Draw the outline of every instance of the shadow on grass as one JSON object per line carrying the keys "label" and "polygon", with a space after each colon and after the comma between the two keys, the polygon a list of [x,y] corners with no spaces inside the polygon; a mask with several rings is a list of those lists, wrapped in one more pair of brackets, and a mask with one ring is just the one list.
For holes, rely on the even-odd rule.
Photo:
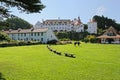
{"label": "shadow on grass", "polygon": [[0,80],[6,80],[6,79],[2,77],[2,73],[0,71]]}

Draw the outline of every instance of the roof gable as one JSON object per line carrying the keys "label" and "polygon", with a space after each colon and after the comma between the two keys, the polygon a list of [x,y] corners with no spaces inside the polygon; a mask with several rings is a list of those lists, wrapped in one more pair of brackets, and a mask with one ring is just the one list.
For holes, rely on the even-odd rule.
{"label": "roof gable", "polygon": [[96,37],[99,38],[120,38],[120,37],[119,33],[118,35],[116,29],[111,26],[110,28],[109,26],[109,30],[108,28],[105,33],[103,35]]}
{"label": "roof gable", "polygon": [[102,35],[114,36],[118,35],[116,29],[111,26],[111,28],[110,26],[108,30],[107,28],[107,31]]}

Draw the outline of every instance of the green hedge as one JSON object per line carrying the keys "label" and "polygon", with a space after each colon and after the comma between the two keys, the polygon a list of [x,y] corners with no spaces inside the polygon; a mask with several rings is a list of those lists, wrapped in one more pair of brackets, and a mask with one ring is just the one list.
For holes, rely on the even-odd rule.
{"label": "green hedge", "polygon": [[6,47],[17,46],[21,46],[30,45],[34,45],[41,44],[41,42],[33,42],[27,41],[29,42],[24,42],[20,41],[22,42],[8,42],[0,43],[0,47]]}

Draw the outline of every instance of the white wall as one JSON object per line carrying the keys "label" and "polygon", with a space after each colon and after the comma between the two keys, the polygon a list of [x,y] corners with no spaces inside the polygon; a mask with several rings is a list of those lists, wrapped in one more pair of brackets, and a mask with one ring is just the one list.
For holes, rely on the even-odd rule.
{"label": "white wall", "polygon": [[60,24],[52,24],[54,25],[50,24],[43,24],[39,22],[37,22],[34,27],[35,28],[51,28],[52,31],[59,31],[57,32],[62,31],[72,31],[72,27],[73,27],[73,31],[77,32],[81,32],[84,31],[84,25],[83,24],[76,26],[74,26],[70,24],[62,24],[64,25]]}
{"label": "white wall", "polygon": [[97,34],[97,22],[88,22],[87,24],[88,26],[88,30],[87,28],[88,33],[93,33]]}
{"label": "white wall", "polygon": [[[49,28],[47,31],[48,32],[41,32],[37,33],[39,32],[35,33],[9,33],[8,35],[14,40],[20,40],[27,41],[32,40],[39,41],[43,43],[47,43],[47,41],[55,39],[56,40],[58,40],[56,36],[54,34]],[[44,39],[43,40],[43,41],[40,40]],[[22,35],[21,36],[21,34],[22,34]],[[26,34],[26,35],[25,36],[25,34]],[[39,34],[39,35],[38,36],[38,34]]]}

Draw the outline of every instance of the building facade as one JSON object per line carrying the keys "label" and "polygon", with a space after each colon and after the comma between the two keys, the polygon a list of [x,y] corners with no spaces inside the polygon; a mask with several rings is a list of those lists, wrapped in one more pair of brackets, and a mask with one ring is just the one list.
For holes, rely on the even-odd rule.
{"label": "building facade", "polygon": [[8,34],[12,40],[18,40],[29,41],[33,40],[31,41],[40,41],[38,42],[46,43],[51,40],[59,40],[57,38],[51,30],[47,28],[36,29],[32,28],[33,29],[25,29],[11,30],[11,29],[7,31],[3,31]]}
{"label": "building facade", "polygon": [[47,20],[40,22],[39,21],[35,24],[34,28],[49,28],[53,31],[58,31],[56,32],[65,31],[71,31],[80,32],[84,31],[84,26],[80,20],[79,16],[78,19],[71,20],[69,19],[52,19],[54,20],[50,19],[52,20]]}
{"label": "building facade", "polygon": [[93,21],[95,20],[89,20],[91,21],[87,23],[88,27],[87,32],[91,34],[97,34],[97,22]]}

